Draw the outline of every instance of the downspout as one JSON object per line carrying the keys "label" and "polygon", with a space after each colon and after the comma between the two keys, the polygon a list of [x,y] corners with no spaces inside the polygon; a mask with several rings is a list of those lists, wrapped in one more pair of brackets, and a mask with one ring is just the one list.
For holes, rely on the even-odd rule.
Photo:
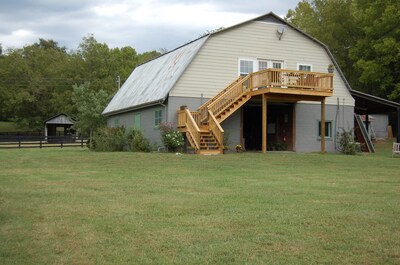
{"label": "downspout", "polygon": [[168,122],[168,110],[167,105],[163,104],[164,100],[162,101],[160,101],[159,104],[160,105],[164,107],[165,109],[165,122]]}
{"label": "downspout", "polygon": [[397,137],[396,142],[399,143],[400,143],[400,107],[398,107],[397,110],[397,135],[396,139]]}

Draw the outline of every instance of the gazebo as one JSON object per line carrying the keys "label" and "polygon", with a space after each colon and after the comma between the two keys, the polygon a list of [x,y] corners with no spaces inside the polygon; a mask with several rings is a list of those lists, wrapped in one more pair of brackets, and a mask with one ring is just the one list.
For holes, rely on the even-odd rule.
{"label": "gazebo", "polygon": [[75,132],[72,128],[74,124],[75,120],[63,113],[54,116],[44,121],[45,127],[45,137],[52,136],[66,136],[72,134],[76,133]]}

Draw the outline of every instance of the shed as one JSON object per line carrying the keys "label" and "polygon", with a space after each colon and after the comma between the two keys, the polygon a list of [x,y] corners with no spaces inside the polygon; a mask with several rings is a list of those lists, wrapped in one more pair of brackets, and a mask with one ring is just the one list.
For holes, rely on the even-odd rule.
{"label": "shed", "polygon": [[67,115],[63,113],[60,113],[44,121],[45,127],[45,136],[65,136],[69,134],[73,134],[76,132],[71,128],[74,124],[75,120]]}
{"label": "shed", "polygon": [[[384,99],[355,90],[351,89],[350,92],[355,100],[355,113],[360,114],[365,116],[366,125],[368,126],[369,115],[374,114],[374,115],[381,114],[385,114],[390,115],[395,118],[388,122],[392,125],[394,131],[394,135],[396,136],[398,144],[400,141],[400,103],[399,103]],[[366,128],[368,131],[368,127]]]}

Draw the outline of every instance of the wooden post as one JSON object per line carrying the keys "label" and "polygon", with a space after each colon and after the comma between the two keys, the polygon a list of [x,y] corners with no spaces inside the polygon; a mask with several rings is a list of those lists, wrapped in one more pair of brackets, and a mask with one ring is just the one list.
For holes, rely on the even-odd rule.
{"label": "wooden post", "polygon": [[267,98],[266,94],[262,94],[262,152],[265,153],[266,153],[267,149]]}
{"label": "wooden post", "polygon": [[400,108],[397,108],[397,135],[396,133],[397,137],[396,142],[399,143],[400,143]]}
{"label": "wooden post", "polygon": [[324,154],[325,154],[325,128],[325,99],[324,97],[321,101],[321,153]]}

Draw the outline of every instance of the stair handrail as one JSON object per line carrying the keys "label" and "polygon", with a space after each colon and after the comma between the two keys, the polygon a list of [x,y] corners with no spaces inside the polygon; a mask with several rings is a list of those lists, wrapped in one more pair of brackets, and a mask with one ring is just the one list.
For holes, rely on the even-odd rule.
{"label": "stair handrail", "polygon": [[[192,141],[188,141],[191,143],[192,147],[199,151],[200,147],[200,130],[192,115],[188,108],[185,109],[186,115],[186,122],[185,124],[187,129],[187,133],[189,133],[192,138],[193,142],[192,144]],[[194,147],[193,145],[194,143]]]}
{"label": "stair handrail", "polygon": [[[252,89],[251,88],[251,80],[252,74],[249,74],[243,78],[237,83],[224,93],[216,100],[207,106],[207,109],[210,110],[215,115],[222,111],[233,102],[243,95],[243,93],[247,92]],[[245,85],[245,81],[249,81],[249,82],[246,87]]]}
{"label": "stair handrail", "polygon": [[210,110],[208,110],[209,120],[209,127],[217,141],[218,141],[220,148],[223,148],[224,146],[224,131],[220,124],[217,120],[213,114]]}
{"label": "stair handrail", "polygon": [[205,121],[207,118],[207,113],[208,111],[207,106],[214,102],[215,101],[227,91],[232,87],[238,83],[243,77],[241,76],[240,75],[237,79],[230,84],[224,89],[220,91],[217,95],[207,101],[198,108],[198,112],[201,114],[201,122]]}

